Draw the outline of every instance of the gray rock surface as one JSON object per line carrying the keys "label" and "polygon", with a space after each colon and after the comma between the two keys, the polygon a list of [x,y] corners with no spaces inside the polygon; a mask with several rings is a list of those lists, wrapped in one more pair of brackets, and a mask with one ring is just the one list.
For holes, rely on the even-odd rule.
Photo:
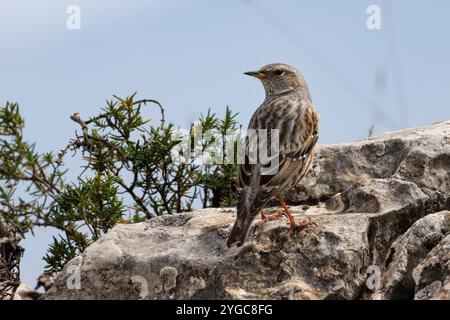
{"label": "gray rock surface", "polygon": [[[391,132],[350,144],[324,145],[318,148],[314,167],[299,186],[288,194],[288,198],[291,203],[317,203],[324,202],[329,211],[335,213],[346,213],[350,212],[367,213],[380,224],[387,224],[383,229],[374,223],[369,235],[372,264],[383,264],[387,251],[394,240],[408,229],[414,222],[427,214],[441,211],[450,208],[450,120],[422,128],[415,128],[402,131]],[[385,233],[386,228],[390,231]]]}
{"label": "gray rock surface", "polygon": [[416,285],[414,298],[417,300],[427,300],[431,299],[450,300],[450,234],[446,234],[448,235],[437,244],[412,272],[413,278]]}
{"label": "gray rock surface", "polygon": [[[421,276],[423,270],[430,264],[426,261],[442,253],[445,247],[445,240],[441,245],[440,241],[450,232],[450,212],[446,211],[428,215],[414,223],[412,227],[392,244],[386,258],[385,264],[386,268],[381,279],[381,286],[372,295],[372,299],[412,299],[415,291],[429,285],[435,280],[434,276],[442,277],[444,275],[448,277],[449,273],[436,272],[431,279]],[[449,263],[450,255],[444,259],[444,255],[437,261],[443,264],[443,270],[445,265]],[[439,248],[439,252],[431,252],[433,248]],[[413,279],[413,268],[414,270],[416,279]],[[450,254],[449,248],[447,248],[447,255]],[[431,253],[431,257],[427,256]]]}
{"label": "gray rock surface", "polygon": [[44,295],[44,299],[414,299],[448,299],[449,277],[449,234],[448,227],[450,200],[450,122],[443,122],[428,127],[391,133],[354,143],[319,147],[317,155],[317,163],[302,185],[291,192],[288,196],[294,215],[308,214],[318,225],[295,233],[291,238],[287,237],[288,225],[286,218],[261,225],[253,224],[250,239],[243,247],[228,249],[225,242],[235,217],[235,209],[203,209],[191,213],[160,217],[141,223],[129,225],[118,225],[87,249],[83,254],[69,262],[58,276],[53,287]]}
{"label": "gray rock surface", "polygon": [[27,285],[23,283],[21,283],[16,290],[14,298],[14,300],[37,300],[42,294],[33,289]]}

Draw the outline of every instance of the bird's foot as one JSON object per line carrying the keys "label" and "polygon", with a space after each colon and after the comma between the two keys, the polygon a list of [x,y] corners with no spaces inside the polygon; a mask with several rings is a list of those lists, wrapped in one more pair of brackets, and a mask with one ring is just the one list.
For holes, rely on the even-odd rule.
{"label": "bird's foot", "polygon": [[312,225],[317,226],[317,223],[313,222],[309,216],[303,216],[298,220],[300,221],[292,220],[291,221],[290,228],[288,232],[288,237],[291,237],[294,233],[294,231],[298,229],[303,230],[311,226]]}
{"label": "bird's foot", "polygon": [[276,210],[276,212],[272,214],[266,215],[262,210],[261,213],[261,221],[258,222],[257,225],[262,225],[270,221],[272,221],[280,219],[282,216],[282,214],[280,210]]}

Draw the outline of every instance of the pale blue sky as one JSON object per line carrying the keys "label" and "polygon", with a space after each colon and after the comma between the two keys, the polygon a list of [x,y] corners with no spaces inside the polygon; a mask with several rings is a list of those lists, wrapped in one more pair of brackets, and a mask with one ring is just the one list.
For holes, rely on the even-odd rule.
{"label": "pale blue sky", "polygon": [[[209,108],[221,114],[227,105],[240,114],[239,119],[245,125],[263,98],[263,90],[258,82],[241,74],[268,63],[281,62],[292,64],[300,69],[309,83],[313,98],[321,117],[321,143],[347,142],[366,137],[372,124],[376,133],[413,126],[421,126],[450,118],[450,40],[450,2],[443,0],[424,1],[388,0],[241,1],[226,1],[186,0],[182,1],[92,0],[0,0],[0,103],[4,104],[7,100],[19,103],[27,125],[25,132],[27,139],[37,142],[40,151],[58,151],[71,138],[76,127],[69,119],[70,113],[79,112],[84,117],[93,116],[112,94],[123,96],[138,91],[141,97],[157,99],[165,106],[168,119],[183,127]],[[24,280],[32,285],[44,266],[41,260],[52,232],[39,230],[36,238],[30,237],[24,242],[26,251],[22,268]],[[371,3],[381,7],[381,31],[371,31],[366,28],[366,9]],[[71,4],[79,5],[81,10],[81,30],[66,29],[66,9]]]}

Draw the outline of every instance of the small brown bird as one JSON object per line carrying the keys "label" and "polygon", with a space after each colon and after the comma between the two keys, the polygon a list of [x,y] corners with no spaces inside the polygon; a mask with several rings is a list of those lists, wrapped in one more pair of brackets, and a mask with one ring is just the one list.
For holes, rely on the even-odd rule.
{"label": "small brown bird", "polygon": [[[265,89],[266,97],[263,103],[252,116],[248,129],[267,129],[267,149],[271,151],[271,129],[278,129],[279,137],[279,147],[276,155],[270,154],[269,157],[277,156],[278,162],[276,170],[264,170],[267,166],[258,153],[256,161],[252,161],[246,154],[244,164],[240,164],[238,168],[238,194],[237,217],[226,244],[230,247],[235,245],[239,247],[245,242],[251,225],[256,215],[260,213],[263,222],[281,218],[280,210],[271,215],[266,215],[263,210],[266,204],[272,199],[278,199],[291,224],[290,232],[295,228],[305,228],[311,224],[310,219],[304,218],[297,222],[292,215],[284,200],[284,194],[300,181],[310,168],[313,160],[314,148],[318,139],[319,117],[313,106],[307,83],[301,73],[294,67],[284,64],[271,64],[263,67],[258,71],[244,73],[260,79]],[[247,135],[246,142],[246,150],[253,148]]]}

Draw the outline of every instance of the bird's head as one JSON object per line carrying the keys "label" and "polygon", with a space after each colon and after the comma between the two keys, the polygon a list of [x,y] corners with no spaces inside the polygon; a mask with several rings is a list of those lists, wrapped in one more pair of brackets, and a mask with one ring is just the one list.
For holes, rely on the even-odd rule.
{"label": "bird's head", "polygon": [[257,71],[245,72],[244,74],[255,77],[261,80],[262,83],[266,92],[266,96],[274,95],[287,92],[298,89],[309,93],[308,87],[306,82],[302,74],[294,67],[286,64],[277,63],[275,64],[270,64],[263,67]]}

